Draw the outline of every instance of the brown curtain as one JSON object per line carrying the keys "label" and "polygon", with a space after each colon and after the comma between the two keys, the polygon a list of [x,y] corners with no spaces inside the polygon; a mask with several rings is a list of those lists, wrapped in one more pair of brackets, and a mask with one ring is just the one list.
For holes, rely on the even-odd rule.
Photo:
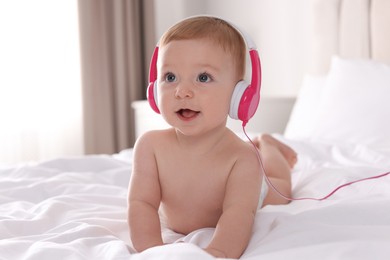
{"label": "brown curtain", "polygon": [[79,0],[79,13],[81,56],[84,121],[84,136],[85,150],[86,154],[97,153],[114,153],[126,148],[132,147],[134,143],[134,117],[131,106],[132,101],[144,98],[147,81],[147,68],[154,45],[154,18],[153,0]]}

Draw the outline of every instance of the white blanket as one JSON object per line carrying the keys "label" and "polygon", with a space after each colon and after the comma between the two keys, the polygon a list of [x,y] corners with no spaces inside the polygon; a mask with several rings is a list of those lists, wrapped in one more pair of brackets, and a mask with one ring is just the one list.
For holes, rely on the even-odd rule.
{"label": "white blanket", "polygon": [[[15,166],[0,167],[0,259],[176,259],[214,259],[199,248],[208,243],[214,229],[198,230],[185,237],[176,234],[172,238],[189,243],[178,243],[149,249],[139,254],[132,251],[126,219],[126,200],[128,183],[131,172],[131,149],[116,155],[87,156],[79,158],[62,158],[40,163]],[[284,206],[268,206],[258,211],[252,239],[241,259],[390,259],[390,175],[384,178],[358,183],[340,190],[325,201],[294,201]],[[309,142],[285,140],[298,151],[299,161],[292,174],[294,197],[321,197],[329,193],[337,186],[352,180],[390,171],[390,155],[374,151],[362,146],[338,146]]]}

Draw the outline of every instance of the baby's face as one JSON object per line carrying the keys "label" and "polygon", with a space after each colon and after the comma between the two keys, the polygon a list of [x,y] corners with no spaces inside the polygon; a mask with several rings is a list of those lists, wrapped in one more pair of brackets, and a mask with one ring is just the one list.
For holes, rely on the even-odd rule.
{"label": "baby's face", "polygon": [[172,126],[185,135],[196,135],[201,134],[216,128],[225,126],[230,104],[231,96],[235,85],[239,79],[238,79],[233,60],[231,55],[227,53],[220,47],[211,41],[206,39],[199,39],[197,40],[181,40],[173,41],[164,46],[160,47],[157,65],[158,73],[158,86],[159,108],[164,119]]}

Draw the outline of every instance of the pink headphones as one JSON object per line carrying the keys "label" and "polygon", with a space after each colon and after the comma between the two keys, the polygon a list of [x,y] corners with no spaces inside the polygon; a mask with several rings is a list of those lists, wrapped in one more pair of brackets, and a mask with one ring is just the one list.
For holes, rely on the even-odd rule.
{"label": "pink headphones", "polygon": [[[256,111],[260,100],[261,78],[261,66],[259,56],[254,43],[244,31],[240,30],[234,25],[229,22],[227,22],[241,34],[249,50],[249,54],[251,62],[252,71],[251,78],[251,83],[249,84],[242,80],[237,83],[233,92],[229,112],[229,117],[243,121],[243,126],[252,118]],[[147,91],[147,96],[150,106],[156,113],[160,113],[158,106],[157,97],[157,60],[159,47],[156,46],[151,60],[149,74],[149,85]]]}

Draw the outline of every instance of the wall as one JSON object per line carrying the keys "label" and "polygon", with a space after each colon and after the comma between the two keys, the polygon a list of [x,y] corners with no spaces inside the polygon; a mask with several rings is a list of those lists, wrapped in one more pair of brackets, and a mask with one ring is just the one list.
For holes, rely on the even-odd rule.
{"label": "wall", "polygon": [[274,96],[293,97],[297,95],[304,74],[307,68],[310,45],[308,40],[310,0],[199,0],[195,1],[191,0],[155,0],[156,24],[156,41],[167,28],[176,22],[188,16],[199,14],[209,14],[216,15],[231,21],[247,31],[256,43],[261,57],[263,75],[262,96]]}

